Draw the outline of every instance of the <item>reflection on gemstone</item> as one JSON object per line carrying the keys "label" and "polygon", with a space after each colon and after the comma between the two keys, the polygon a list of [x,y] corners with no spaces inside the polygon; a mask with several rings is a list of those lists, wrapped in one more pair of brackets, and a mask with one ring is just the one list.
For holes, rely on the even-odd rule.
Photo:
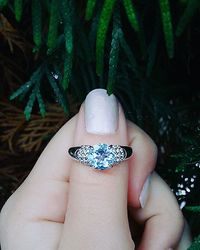
{"label": "reflection on gemstone", "polygon": [[92,151],[91,149],[90,154],[88,157],[88,164],[98,170],[104,170],[112,167],[112,166],[115,162],[115,155],[112,150],[109,146],[110,145],[104,144],[96,144],[98,145],[94,145]]}

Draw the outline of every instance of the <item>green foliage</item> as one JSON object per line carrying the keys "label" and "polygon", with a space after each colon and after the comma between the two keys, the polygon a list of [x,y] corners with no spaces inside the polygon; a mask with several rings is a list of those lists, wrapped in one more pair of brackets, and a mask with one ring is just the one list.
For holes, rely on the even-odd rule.
{"label": "green foliage", "polygon": [[192,212],[196,213],[200,213],[200,206],[189,206],[187,207],[186,208],[186,209]]}
{"label": "green foliage", "polygon": [[101,14],[99,20],[99,22],[97,31],[96,50],[96,71],[98,75],[101,75],[103,72],[104,57],[104,53],[106,38],[107,33],[109,26],[110,21],[113,11],[116,0],[105,0],[104,4],[102,8]]}
{"label": "green foliage", "polygon": [[37,69],[33,74],[30,80],[19,88],[19,89],[10,96],[10,100],[12,100],[19,96],[19,95],[23,95],[23,99],[27,93],[32,89],[30,96],[28,97],[28,101],[25,108],[24,113],[27,121],[28,120],[29,120],[31,116],[32,109],[36,99],[38,100],[40,111],[40,112],[43,116],[45,114],[43,101],[41,96],[40,89],[41,80],[44,72],[44,67],[43,65]]}
{"label": "green foliage", "polygon": [[49,49],[55,48],[58,35],[58,31],[59,19],[59,11],[58,2],[57,0],[53,0],[51,1],[50,16],[49,27],[48,32],[47,45]]}
{"label": "green foliage", "polygon": [[198,8],[200,5],[200,1],[198,0],[190,0],[189,2],[188,0],[187,7],[186,7],[184,12],[180,19],[176,29],[176,36],[181,36],[181,35],[189,22],[190,22],[191,19],[194,15],[197,10],[198,12]]}
{"label": "green foliage", "polygon": [[71,80],[72,69],[72,65],[73,61],[72,62],[73,57],[73,53],[71,52],[72,53],[67,53],[64,60],[64,70],[62,84],[64,90],[66,90],[68,88],[70,80]]}
{"label": "green foliage", "polygon": [[151,40],[149,44],[149,46],[147,50],[147,61],[146,74],[149,78],[153,70],[155,64],[157,52],[158,43],[159,35],[159,21],[157,16]]}
{"label": "green foliage", "polygon": [[23,9],[23,0],[15,0],[14,3],[14,5],[15,17],[18,22],[21,21]]}
{"label": "green foliage", "polygon": [[189,250],[199,250],[200,246],[200,235],[196,238],[195,239],[192,244],[188,249]]}
{"label": "green foliage", "polygon": [[33,106],[37,99],[39,107],[40,113],[43,117],[44,116],[46,112],[45,110],[45,106],[42,95],[41,94],[41,82],[44,76],[46,75],[50,85],[55,95],[55,99],[60,103],[64,110],[64,112],[68,112],[68,109],[65,97],[63,92],[58,85],[58,84],[57,80],[56,82],[57,74],[52,71],[49,70],[48,66],[45,61],[33,74],[30,80],[22,86],[10,96],[10,100],[12,100],[21,95],[24,99],[26,94],[31,90],[31,93],[28,98],[28,101],[25,108],[24,113],[27,121],[28,120],[30,119]]}
{"label": "green foliage", "polygon": [[[159,9],[161,18],[155,18],[153,28],[149,26],[145,27],[146,24],[152,20],[145,20],[145,16],[146,11],[140,5],[128,0],[118,1],[120,0],[106,0],[98,2],[95,0],[87,0],[84,11],[84,21],[78,11],[78,3],[72,0],[54,0],[48,1],[44,0],[40,1],[32,0],[31,3],[31,14],[33,41],[35,45],[34,52],[40,52],[42,56],[42,60],[57,60],[59,53],[60,59],[59,74],[62,75],[59,80],[64,90],[68,89],[73,76],[73,65],[75,61],[76,54],[81,54],[78,44],[74,37],[82,29],[86,32],[84,25],[85,20],[91,24],[87,43],[89,44],[87,53],[88,61],[91,60],[96,64],[96,76],[100,77],[99,82],[107,86],[109,94],[113,92],[115,88],[118,71],[118,67],[121,53],[126,57],[136,79],[142,79],[143,72],[139,69],[140,59],[141,57],[146,65],[146,76],[150,77],[155,68],[156,60],[160,40],[161,28],[163,33],[168,56],[171,59],[174,55],[174,48],[173,23],[171,9],[173,9],[173,3],[170,8],[169,0],[162,0],[156,1],[152,0],[151,4],[155,10]],[[198,7],[199,1],[195,0],[187,1],[185,10],[179,20],[176,31],[176,36],[182,34],[185,28],[195,14]],[[120,25],[121,11],[124,11],[130,23],[133,30],[137,32],[138,40],[134,39],[131,42],[131,47],[127,41],[125,28]],[[21,22],[23,10],[30,2],[21,0],[14,0],[13,7],[16,20]],[[11,6],[12,2],[5,1],[0,1],[1,8],[5,8],[6,5]],[[27,88],[23,87],[17,91],[27,91]],[[112,26],[110,21],[113,17],[115,20]],[[140,19],[140,25],[137,16],[144,17]],[[153,30],[150,37],[149,28]],[[137,47],[140,46],[141,55]],[[159,13],[152,14],[157,17]],[[118,11],[117,18],[114,17]],[[14,92],[15,96],[18,92]]]}
{"label": "green foliage", "polygon": [[123,0],[123,2],[126,12],[128,18],[130,22],[130,23],[136,32],[140,31],[139,30],[139,22],[138,24],[137,16],[134,4],[133,3],[131,0]]}
{"label": "green foliage", "polygon": [[0,9],[6,6],[8,2],[8,0],[0,0]]}
{"label": "green foliage", "polygon": [[89,21],[92,17],[96,3],[96,0],[87,0],[87,3],[85,16],[85,20]]}
{"label": "green foliage", "polygon": [[[184,146],[181,151],[177,154],[173,155],[173,158],[177,160],[178,163],[176,168],[175,171],[182,174],[186,172],[188,176],[190,173],[194,173],[194,175],[191,175],[196,177],[199,175],[200,161],[200,150],[199,152],[200,144],[200,137],[199,130],[197,129],[193,131],[193,135],[187,136],[184,138],[185,144],[184,142]],[[197,197],[195,196],[194,195],[195,199],[194,201],[198,204],[196,205],[191,206],[187,206],[186,205],[185,210],[190,212],[193,214],[200,214],[199,198],[199,191],[198,186],[199,188],[199,183],[197,183],[198,187],[197,188]],[[200,234],[194,241],[192,245],[189,249],[199,249],[200,245]],[[194,182],[194,178],[193,176],[193,180]],[[186,180],[188,179],[187,177]],[[199,231],[198,234],[200,233]]]}
{"label": "green foliage", "polygon": [[161,12],[162,21],[163,27],[163,29],[165,40],[167,51],[169,58],[172,58],[174,54],[174,39],[172,23],[171,13],[170,9],[169,0],[159,0]]}
{"label": "green foliage", "polygon": [[66,101],[63,93],[59,87],[55,79],[54,73],[49,71],[48,69],[46,72],[47,77],[52,88],[54,92],[55,96],[57,99],[57,100],[63,108],[64,110],[64,112],[68,112],[68,109]]}
{"label": "green foliage", "polygon": [[[181,153],[173,155],[171,156],[178,160],[178,164],[176,168],[176,172],[184,172],[189,166],[192,170],[192,168],[197,168],[200,166],[199,162],[200,156],[200,150],[199,152],[200,144],[200,136],[196,130],[196,133],[194,137],[187,137],[185,139],[185,143],[187,146]],[[184,155],[183,153],[184,151]]]}
{"label": "green foliage", "polygon": [[119,41],[120,37],[121,29],[119,22],[118,16],[116,15],[115,15],[113,27],[112,36],[111,46],[109,62],[109,66],[108,81],[107,88],[108,94],[112,94],[114,91],[113,92],[115,81],[116,83],[117,68],[119,61],[119,53],[120,45]]}
{"label": "green foliage", "polygon": [[[65,45],[66,50],[70,57],[71,57],[73,49],[73,10],[73,5],[72,0],[68,1],[62,0],[61,3],[61,8],[62,18],[64,26]],[[69,60],[69,65],[71,65],[70,61]]]}
{"label": "green foliage", "polygon": [[40,85],[40,82],[38,82],[40,81],[36,82],[33,88],[30,97],[29,95],[29,99],[25,108],[24,113],[27,121],[28,120],[29,120],[31,116],[32,109],[38,93]]}
{"label": "green foliage", "polygon": [[41,116],[44,117],[46,113],[45,105],[43,99],[41,95],[41,92],[39,88],[38,89],[36,96],[38,103],[40,111]]}
{"label": "green foliage", "polygon": [[138,67],[136,59],[133,53],[124,36],[124,33],[123,32],[119,34],[120,36],[120,46],[124,52],[128,61],[129,61],[131,69],[132,69],[136,77],[140,77],[140,74],[138,70]]}
{"label": "green foliage", "polygon": [[39,48],[41,46],[42,40],[42,17],[41,2],[36,0],[32,0],[32,22],[33,36],[33,40],[37,48]]}

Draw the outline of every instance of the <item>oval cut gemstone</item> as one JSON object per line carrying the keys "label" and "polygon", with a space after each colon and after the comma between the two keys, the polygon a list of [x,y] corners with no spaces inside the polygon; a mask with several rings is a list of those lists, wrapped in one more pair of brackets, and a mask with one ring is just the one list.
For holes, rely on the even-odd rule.
{"label": "oval cut gemstone", "polygon": [[88,161],[89,165],[93,167],[98,170],[104,170],[112,167],[112,166],[115,162],[115,156],[108,144],[98,144],[93,146],[93,150],[92,148],[88,157]]}

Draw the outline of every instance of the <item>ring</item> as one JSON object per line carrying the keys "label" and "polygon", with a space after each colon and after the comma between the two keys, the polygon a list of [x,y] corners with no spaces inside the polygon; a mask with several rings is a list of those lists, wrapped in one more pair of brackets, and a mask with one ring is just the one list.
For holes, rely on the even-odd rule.
{"label": "ring", "polygon": [[97,170],[105,170],[111,168],[115,165],[116,165],[129,158],[132,156],[132,148],[127,146],[114,145],[110,145],[101,143],[92,146],[90,145],[84,145],[76,147],[70,147],[68,151],[69,155],[77,160],[81,163],[90,167]]}

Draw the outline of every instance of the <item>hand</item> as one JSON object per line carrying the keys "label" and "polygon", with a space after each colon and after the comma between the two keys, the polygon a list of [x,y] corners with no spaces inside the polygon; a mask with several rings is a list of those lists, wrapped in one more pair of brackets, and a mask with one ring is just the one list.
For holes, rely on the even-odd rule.
{"label": "hand", "polygon": [[[41,155],[30,174],[24,182],[10,198],[2,209],[0,220],[0,237],[2,250],[105,250],[124,250],[135,249],[135,245],[132,239],[127,214],[127,204],[128,204],[131,220],[133,219],[133,236],[136,231],[136,224],[145,225],[139,244],[136,249],[145,250],[163,250],[175,247],[181,238],[184,224],[182,215],[174,196],[166,184],[154,171],[151,175],[156,163],[157,151],[155,144],[148,135],[134,124],[126,120],[122,109],[113,95],[108,97],[105,90],[98,89],[90,93],[81,107],[80,112],[64,125],[53,138]],[[101,142],[111,144],[128,145],[132,147],[134,154],[132,158],[108,170],[102,171],[93,170],[70,158],[67,153],[68,147],[86,144],[93,145]],[[186,249],[187,242],[185,246],[181,250]]]}

